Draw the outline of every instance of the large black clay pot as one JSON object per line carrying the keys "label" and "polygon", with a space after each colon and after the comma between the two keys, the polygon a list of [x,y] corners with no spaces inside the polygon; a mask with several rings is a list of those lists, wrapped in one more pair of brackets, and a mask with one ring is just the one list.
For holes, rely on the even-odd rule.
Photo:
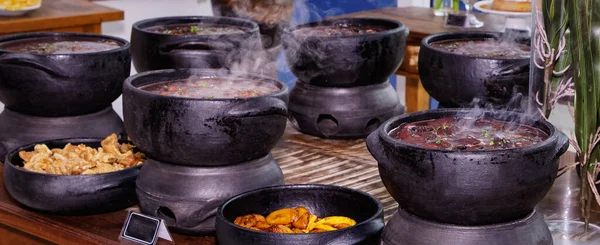
{"label": "large black clay pot", "polygon": [[[131,50],[135,69],[139,72],[154,70],[178,68],[230,68],[232,65],[248,59],[252,60],[252,54],[258,50],[262,50],[258,24],[247,20],[227,17],[194,16],[176,16],[174,17],[165,17],[142,20],[133,24],[131,38]],[[150,30],[161,26],[178,24],[196,24],[225,25],[243,28],[244,32],[200,35],[175,35],[160,33]]]}
{"label": "large black clay pot", "polygon": [[290,113],[290,120],[295,128],[305,133],[321,137],[332,138],[364,138],[379,127],[382,123],[390,118],[404,113],[405,108],[399,101],[396,91],[387,81],[379,84],[348,88],[320,87],[298,82],[291,91],[289,107]]}
{"label": "large black clay pot", "polygon": [[294,0],[248,0],[244,1],[228,0],[211,0],[214,16],[227,16],[248,19],[258,24],[262,38],[263,47],[266,49],[270,49],[281,44],[281,35],[284,29],[289,25],[294,9]]}
{"label": "large black clay pot", "polygon": [[144,213],[163,218],[172,231],[187,234],[208,234],[215,231],[215,217],[217,209],[225,200],[240,193],[259,188],[283,184],[283,174],[277,163],[270,154],[258,159],[237,165],[220,167],[193,167],[177,166],[148,159],[137,180],[137,192],[141,209]]}
{"label": "large black clay pot", "polygon": [[[351,87],[381,83],[387,80],[398,68],[403,60],[408,28],[399,22],[393,20],[358,18],[349,18],[314,22],[285,28],[283,36],[283,45],[287,61],[294,75],[298,78],[298,82],[303,82],[318,86],[329,87]],[[337,26],[339,25],[372,25],[384,27],[386,31],[358,35],[336,36],[317,36],[298,34],[295,30],[303,28],[322,26]]]}
{"label": "large black clay pot", "polygon": [[[444,223],[463,225],[485,225],[511,221],[526,217],[546,194],[554,182],[558,169],[559,158],[569,147],[567,137],[547,121],[536,118],[531,118],[524,114],[503,111],[497,112],[483,111],[478,115],[466,109],[441,109],[407,114],[390,119],[368,137],[367,142],[368,149],[377,160],[381,178],[388,191],[399,204],[402,209],[423,219]],[[470,151],[456,151],[424,148],[397,140],[388,135],[391,130],[404,123],[447,117],[467,117],[490,118],[506,121],[513,121],[532,126],[545,132],[550,136],[546,140],[530,146],[510,149]]]}
{"label": "large black clay pot", "polygon": [[[521,101],[515,101],[528,96],[529,86],[530,57],[509,58],[505,57],[473,57],[432,48],[430,44],[438,41],[468,39],[500,39],[503,34],[492,32],[450,32],[434,34],[423,39],[419,53],[418,64],[420,79],[426,91],[441,104],[447,107],[469,107],[475,98],[479,99],[479,104],[483,105],[487,104],[498,107],[508,104],[520,106]],[[519,40],[515,41],[528,43],[530,40]]]}
{"label": "large black clay pot", "polygon": [[122,120],[111,106],[101,111],[83,115],[64,117],[43,117],[27,115],[10,110],[6,107],[0,114],[0,159],[4,158],[8,152],[20,146],[42,141],[57,139],[84,137],[94,137],[103,138],[113,133],[124,136],[125,130]]}
{"label": "large black clay pot", "polygon": [[[128,135],[140,150],[153,159],[174,164],[200,166],[214,166],[235,164],[252,160],[267,155],[286,130],[288,93],[286,84],[267,77],[216,70],[186,69],[184,70],[163,70],[140,73],[125,80],[123,96],[123,109],[125,125]],[[239,98],[225,99],[199,99],[161,95],[140,89],[140,86],[161,82],[188,78],[193,75],[203,77],[233,77],[262,80],[277,84],[282,90],[273,94],[244,99]]]}
{"label": "large black clay pot", "polygon": [[[0,38],[0,101],[10,110],[31,115],[51,117],[80,115],[96,112],[108,107],[121,95],[122,83],[130,74],[131,60],[128,41],[118,38],[109,36],[77,33],[26,33],[6,36]],[[95,41],[106,40],[113,41],[120,45],[118,48],[99,52],[64,54],[50,54],[46,55],[30,53],[7,51],[2,48],[10,45],[25,42],[35,38],[50,38],[73,41]]]}
{"label": "large black clay pot", "polygon": [[431,245],[435,244],[456,245],[552,245],[553,243],[551,234],[542,216],[534,211],[524,218],[508,222],[482,226],[461,226],[438,223],[422,219],[410,214],[400,208],[397,213],[389,220],[384,230],[382,237],[382,245]]}
{"label": "large black clay pot", "polygon": [[[316,185],[284,185],[255,190],[235,196],[224,203],[217,212],[216,231],[217,240],[219,244],[236,245],[356,245],[380,245],[381,234],[384,226],[383,215],[383,206],[377,199],[366,193],[356,190],[338,186]],[[290,208],[303,206],[319,217],[323,217],[335,215],[345,216],[354,219],[358,224],[347,228],[329,232],[298,234],[280,234],[253,230],[241,227],[233,223],[236,217],[254,213],[265,215],[282,208]]]}
{"label": "large black clay pot", "polygon": [[[135,181],[142,165],[137,166],[114,172],[89,175],[59,175],[34,172],[22,169],[23,161],[18,154],[20,150],[33,151],[35,144],[45,144],[50,148],[63,148],[67,143],[76,144],[83,144],[95,148],[99,147],[103,138],[73,138],[71,139],[63,139],[34,143],[17,148],[7,155],[4,165],[4,184],[9,194],[22,205],[38,211],[64,215],[86,215],[104,213],[123,209],[136,204]],[[119,143],[131,143],[131,142],[119,139]]]}

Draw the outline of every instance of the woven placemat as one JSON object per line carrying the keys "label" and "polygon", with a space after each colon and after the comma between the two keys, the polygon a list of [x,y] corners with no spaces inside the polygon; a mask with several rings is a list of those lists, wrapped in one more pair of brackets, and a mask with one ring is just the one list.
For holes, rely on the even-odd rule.
{"label": "woven placemat", "polygon": [[342,186],[364,191],[378,198],[384,206],[384,216],[386,221],[394,214],[398,206],[397,202],[390,196],[381,181],[375,159],[369,154],[364,140],[338,140],[324,139],[302,134],[293,129],[288,127],[285,137],[277,147],[273,149],[272,153],[278,162],[283,172],[286,184],[324,184]]}

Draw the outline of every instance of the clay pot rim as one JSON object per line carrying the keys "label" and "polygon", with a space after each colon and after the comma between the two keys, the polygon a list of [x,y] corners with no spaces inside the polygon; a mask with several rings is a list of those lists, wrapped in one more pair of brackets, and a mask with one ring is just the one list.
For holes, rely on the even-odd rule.
{"label": "clay pot rim", "polygon": [[[154,70],[138,73],[125,79],[123,86],[137,93],[161,99],[169,99],[187,101],[201,101],[242,102],[256,100],[269,97],[277,97],[284,96],[288,91],[288,86],[284,83],[274,78],[262,75],[250,73],[236,72],[223,69],[185,68],[183,69],[172,69]],[[189,77],[193,75],[199,75],[203,78],[221,78],[225,77],[240,78],[248,78],[254,80],[262,80],[277,84],[280,88],[280,90],[276,92],[248,98],[197,98],[166,95],[162,95],[140,89],[139,87],[132,84],[136,79],[143,77],[155,76],[161,74],[183,74],[187,73]],[[157,80],[144,84],[145,85],[171,81],[181,79],[179,78],[175,78],[170,80]]]}
{"label": "clay pot rim", "polygon": [[[523,113],[504,111],[500,111],[482,110],[484,118],[494,118],[487,115],[497,115],[502,112],[504,115],[513,116],[541,124],[548,128],[550,132],[540,129],[550,136],[545,140],[528,146],[508,149],[498,149],[467,151],[458,151],[443,149],[428,148],[406,143],[400,140],[396,140],[389,135],[390,131],[403,123],[402,121],[414,122],[428,119],[410,120],[414,118],[429,114],[434,114],[429,119],[445,117],[452,117],[460,113],[467,113],[473,109],[466,108],[454,108],[452,109],[443,109],[429,110],[409,113],[394,117],[385,122],[375,131],[384,142],[396,148],[402,148],[414,151],[422,151],[441,153],[467,154],[476,155],[488,155],[492,153],[507,152],[513,152],[521,154],[546,151],[552,142],[559,142],[559,134],[563,134],[556,127],[547,121],[542,119],[536,119]],[[564,146],[558,145],[558,150]]]}
{"label": "clay pot rim", "polygon": [[[217,37],[243,35],[259,33],[259,25],[252,21],[242,18],[218,16],[169,16],[167,17],[163,17],[151,18],[138,21],[133,24],[132,28],[143,33],[152,35],[184,38],[203,37],[213,36]],[[193,36],[181,35],[177,35],[153,32],[148,30],[148,28],[169,25],[164,23],[169,21],[184,22],[179,24],[182,24],[204,23],[215,24],[222,24],[234,26],[250,27],[242,33],[233,33],[213,34],[191,35]],[[224,21],[228,21],[233,23],[220,23]]]}
{"label": "clay pot rim", "polygon": [[414,222],[427,225],[428,226],[439,228],[446,230],[474,231],[481,230],[497,230],[504,229],[525,224],[529,224],[535,221],[535,215],[539,215],[535,209],[526,216],[517,220],[510,221],[502,223],[498,223],[485,225],[476,225],[472,226],[466,225],[457,225],[441,223],[433,221],[428,221],[410,213],[402,209],[401,211],[403,216],[406,216]]}
{"label": "clay pot rim", "polygon": [[13,51],[2,49],[0,47],[0,52],[20,54],[24,54],[41,57],[68,57],[73,56],[77,57],[86,56],[98,56],[126,51],[130,50],[130,42],[124,39],[118,37],[100,34],[79,33],[67,32],[33,32],[31,33],[20,33],[16,34],[8,35],[4,37],[0,37],[0,45],[5,42],[19,40],[23,40],[37,38],[51,37],[74,38],[82,37],[85,38],[90,38],[102,40],[109,40],[118,42],[120,45],[116,48],[102,51],[94,52],[79,53],[57,54],[41,54],[26,52]]}
{"label": "clay pot rim", "polygon": [[283,235],[278,233],[272,233],[254,230],[239,226],[235,224],[226,218],[223,213],[223,209],[227,208],[227,205],[237,200],[248,196],[257,195],[265,191],[272,192],[281,192],[290,189],[297,189],[312,190],[312,192],[316,193],[320,190],[326,190],[346,193],[352,195],[365,197],[377,205],[377,211],[371,216],[363,221],[360,222],[353,226],[337,230],[317,233],[303,233],[285,234],[285,236],[289,235],[292,238],[300,236],[313,237],[333,235],[340,234],[352,229],[360,229],[365,226],[374,221],[381,218],[384,208],[381,202],[370,194],[359,190],[340,186],[319,184],[285,184],[287,185],[282,185],[260,188],[239,194],[230,198],[221,205],[219,207],[217,211],[217,219],[223,220],[228,226],[237,228],[246,232],[254,233],[258,235],[277,236]]}
{"label": "clay pot rim", "polygon": [[[341,39],[353,39],[376,38],[380,38],[384,36],[387,36],[401,32],[408,32],[409,30],[407,26],[398,21],[390,19],[376,18],[339,18],[335,19],[330,19],[318,21],[295,25],[287,27],[283,30],[283,34],[288,35],[306,40],[312,39],[315,40],[329,40],[333,41]],[[307,27],[326,26],[330,26],[334,24],[341,23],[367,23],[376,22],[389,24],[397,26],[395,27],[381,32],[353,35],[330,36],[312,35],[300,35],[294,34],[294,31],[300,29]]]}
{"label": "clay pot rim", "polygon": [[[117,176],[141,169],[145,163],[145,162],[135,166],[116,171],[97,174],[85,175],[72,175],[50,174],[31,171],[18,167],[13,163],[11,159],[18,156],[19,151],[25,150],[30,151],[38,144],[59,144],[64,146],[68,143],[74,144],[99,143],[105,138],[89,137],[76,137],[74,138],[68,138],[48,140],[32,143],[15,148],[6,155],[4,163],[8,167],[12,168],[16,171],[29,175],[45,177],[59,177],[65,179],[85,179],[97,177],[99,178],[104,177],[109,177],[113,175]],[[134,145],[130,140],[118,139],[118,143],[128,143]]]}
{"label": "clay pot rim", "polygon": [[422,40],[421,44],[421,48],[428,49],[432,52],[437,52],[446,55],[450,56],[468,58],[472,59],[495,60],[508,60],[510,61],[525,60],[529,61],[531,58],[531,50],[529,57],[482,57],[462,55],[456,53],[434,48],[430,46],[430,44],[437,41],[441,41],[455,39],[463,39],[479,37],[480,38],[492,38],[497,39],[504,34],[500,32],[480,31],[454,31],[452,32],[445,32],[433,34],[426,37]]}

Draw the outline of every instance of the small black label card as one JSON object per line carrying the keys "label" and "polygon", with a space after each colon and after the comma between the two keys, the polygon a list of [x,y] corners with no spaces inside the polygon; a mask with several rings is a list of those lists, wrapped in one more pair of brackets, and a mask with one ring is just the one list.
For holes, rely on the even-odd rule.
{"label": "small black label card", "polygon": [[160,237],[161,238],[172,242],[172,238],[166,226],[165,222],[161,219],[147,215],[130,211],[123,226],[119,239],[121,240],[125,240],[131,243],[149,245],[155,245]]}
{"label": "small black label card", "polygon": [[467,15],[465,15],[449,13],[447,17],[445,25],[448,27],[465,27],[467,23]]}

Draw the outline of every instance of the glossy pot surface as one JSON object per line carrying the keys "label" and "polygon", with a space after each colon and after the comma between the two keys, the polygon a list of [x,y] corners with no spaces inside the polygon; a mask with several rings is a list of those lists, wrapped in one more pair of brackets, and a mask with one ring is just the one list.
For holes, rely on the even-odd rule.
{"label": "glossy pot surface", "polygon": [[[129,42],[123,39],[102,35],[75,33],[26,33],[0,37],[0,101],[10,110],[31,115],[52,117],[71,116],[93,113],[108,107],[121,95],[123,81],[130,75],[131,59],[129,48]],[[63,54],[40,54],[10,51],[2,49],[2,44],[7,42],[22,41],[33,38],[48,38],[81,40],[108,40],[120,44],[118,48],[98,52]]]}
{"label": "glossy pot surface", "polygon": [[64,117],[41,117],[28,115],[16,112],[6,108],[0,113],[0,159],[4,159],[7,153],[18,147],[36,142],[58,139],[82,137],[92,137],[103,138],[113,133],[124,136],[125,130],[122,120],[111,106],[98,112],[84,115]]}
{"label": "glossy pot surface", "polygon": [[404,113],[405,108],[399,101],[397,93],[388,81],[378,84],[348,88],[338,88],[313,86],[305,83],[296,83],[290,94],[289,108],[290,112],[290,120],[295,128],[306,134],[327,138],[363,138],[379,127],[384,122],[390,118]]}
{"label": "glossy pot surface", "polygon": [[[258,24],[242,19],[227,17],[197,16],[173,16],[148,19],[133,23],[131,38],[132,46],[131,50],[135,69],[139,72],[154,70],[180,68],[229,68],[242,60],[250,59],[255,50],[262,50]],[[217,34],[175,35],[160,33],[150,30],[157,27],[177,24],[212,24],[231,26],[243,28],[243,32]]]}
{"label": "glossy pot surface", "polygon": [[140,173],[137,183],[137,195],[140,201],[141,210],[145,213],[159,217],[164,219],[171,230],[179,233],[196,235],[201,234],[209,234],[215,231],[215,215],[218,207],[230,197],[253,189],[283,184],[283,174],[277,163],[270,154],[258,159],[237,165],[220,167],[192,167],[178,166],[149,159]]}
{"label": "glossy pot surface", "polygon": [[[478,100],[474,104],[501,107],[508,105],[512,107],[520,107],[528,95],[529,85],[530,57],[517,57],[513,58],[501,57],[481,57],[469,56],[433,48],[430,44],[434,42],[448,40],[481,39],[502,39],[502,33],[490,32],[450,32],[430,35],[422,40],[418,61],[420,79],[426,91],[441,104],[447,107],[470,107],[474,99]],[[517,39],[516,42],[529,44],[529,40]]]}
{"label": "glossy pot surface", "polygon": [[[499,223],[520,219],[528,215],[547,193],[554,182],[558,169],[559,157],[569,148],[568,138],[550,123],[539,119],[533,119],[522,113],[481,111],[480,115],[466,109],[442,109],[411,113],[390,119],[368,137],[367,142],[368,149],[378,162],[380,176],[388,191],[404,210],[421,218],[442,223],[465,225],[482,225]],[[508,149],[469,151],[456,151],[425,148],[399,141],[389,136],[389,132],[401,124],[445,117],[463,118],[467,116],[475,118],[490,118],[529,125],[546,132],[549,136],[546,140],[530,146]]]}
{"label": "glossy pot surface", "polygon": [[[285,84],[274,79],[266,77],[215,70],[184,69],[182,70],[163,70],[140,73],[127,79],[124,86],[123,103],[123,113],[127,134],[140,150],[153,159],[174,164],[197,166],[219,166],[235,164],[252,160],[267,155],[284,133],[287,119],[288,90]],[[277,85],[281,89],[273,94],[243,99],[239,98],[225,99],[201,99],[161,95],[140,89],[141,86],[161,82],[188,78],[193,75],[201,77],[245,78],[266,81]]]}
{"label": "glossy pot surface", "polygon": [[[408,32],[408,28],[401,23],[393,20],[360,18],[349,18],[314,22],[290,27],[285,29],[283,35],[283,45],[287,61],[294,75],[298,78],[298,82],[303,82],[318,86],[331,87],[350,87],[381,83],[387,80],[399,67],[403,59]],[[294,30],[320,26],[336,26],[339,25],[377,25],[387,29],[381,32],[356,35],[338,36],[318,36],[299,34]]]}
{"label": "glossy pot surface", "polygon": [[[63,148],[67,143],[76,144],[83,144],[95,148],[99,147],[103,138],[72,138],[47,141],[30,144],[18,148],[10,152],[6,157],[4,165],[4,184],[8,192],[16,201],[29,208],[43,212],[64,215],[89,215],[117,211],[131,206],[137,203],[135,192],[135,180],[143,164],[122,170],[108,173],[87,175],[60,175],[39,173],[22,169],[23,161],[18,154],[20,150],[33,151],[35,144],[45,144],[50,148]],[[131,143],[131,142],[119,139],[119,143]]]}
{"label": "glossy pot surface", "polygon": [[[383,206],[377,199],[366,193],[356,190],[339,186],[317,185],[283,185],[254,190],[231,198],[221,205],[217,211],[216,232],[218,244],[239,245],[319,245],[327,244],[336,245],[353,245],[357,244],[380,245],[381,234],[384,226],[383,217]],[[358,223],[354,226],[334,231],[318,233],[294,234],[287,234],[271,233],[243,228],[233,223],[236,217],[254,213],[265,215],[280,208],[293,208],[298,206],[303,206],[319,217],[338,215],[345,216],[353,219]]]}
{"label": "glossy pot surface", "polygon": [[459,245],[553,245],[552,236],[542,216],[535,211],[521,219],[499,224],[480,226],[461,226],[438,223],[422,219],[408,213],[400,209],[388,222],[384,230],[382,237],[382,245],[430,245],[434,244]]}

